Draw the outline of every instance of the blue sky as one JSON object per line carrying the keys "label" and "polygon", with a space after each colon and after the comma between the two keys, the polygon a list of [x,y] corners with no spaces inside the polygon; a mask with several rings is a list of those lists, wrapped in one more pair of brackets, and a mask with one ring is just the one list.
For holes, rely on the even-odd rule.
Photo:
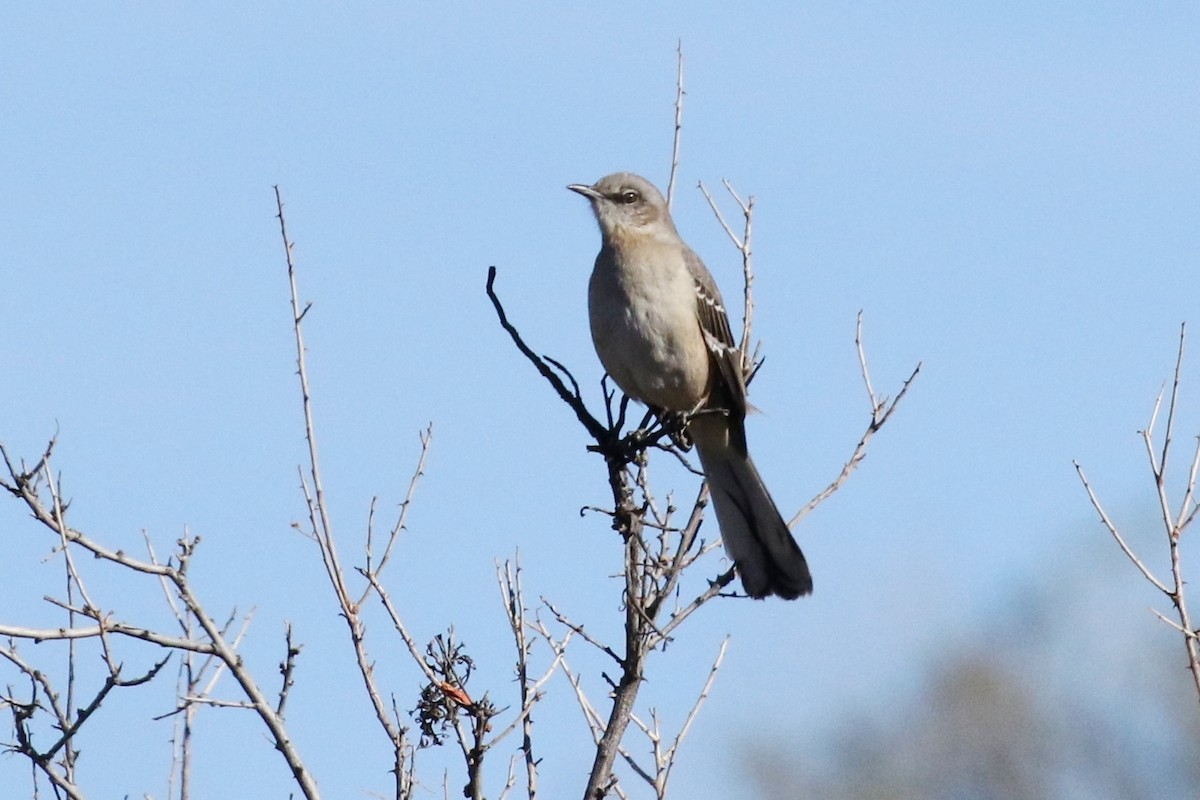
{"label": "blue sky", "polygon": [[[520,549],[531,596],[548,595],[605,633],[614,631],[619,551],[602,518],[576,513],[606,497],[602,468],[568,413],[501,334],[482,289],[489,264],[512,319],[534,347],[569,365],[596,399],[600,372],[585,325],[585,285],[599,237],[585,203],[563,187],[627,168],[664,185],[670,164],[676,41],[685,47],[687,93],[676,223],[731,297],[738,294],[739,262],[694,185],[728,179],[756,200],[757,329],[768,359],[754,386],[751,449],[784,514],[801,506],[836,474],[868,420],[852,339],[859,308],[877,389],[892,393],[919,360],[924,371],[852,482],[796,532],[814,570],[816,595],[798,604],[727,602],[708,609],[652,672],[645,699],[679,720],[724,634],[733,634],[730,653],[677,776],[680,796],[730,796],[739,784],[736,744],[765,729],[797,742],[864,705],[884,712],[912,691],[921,665],[1010,601],[1013,585],[1061,572],[1088,550],[1109,548],[1070,466],[1078,458],[1120,518],[1152,521],[1138,431],[1173,364],[1179,324],[1194,319],[1200,211],[1200,12],[1180,4],[910,4],[695,4],[564,6],[237,4],[101,7],[47,4],[0,11],[0,308],[7,344],[0,353],[0,442],[32,458],[55,431],[75,525],[120,546],[139,548],[143,528],[165,549],[187,525],[204,539],[194,573],[213,609],[256,607],[247,655],[272,676],[286,618],[306,643],[290,721],[328,796],[358,796],[386,785],[383,742],[368,722],[315,551],[289,527],[304,514],[295,471],[305,456],[273,185],[281,185],[298,258],[324,471],[344,552],[354,554],[372,495],[387,509],[402,500],[424,425],[434,423],[433,450],[390,583],[414,630],[427,638],[452,624],[473,649],[498,703],[512,686],[492,563]],[[92,753],[138,743],[139,783],[91,766],[96,796],[166,792],[142,776],[165,775],[167,726],[145,722],[171,702],[164,686],[111,708]],[[39,598],[58,589],[58,568],[42,561],[51,544],[11,503],[0,507],[6,552],[0,597],[4,620],[54,620]],[[284,774],[247,718],[216,710],[201,718],[208,796],[227,796],[233,776],[277,794]],[[548,792],[578,792],[586,735],[565,683],[556,683],[545,708]],[[119,611],[157,621],[157,592],[95,567],[96,592]],[[375,657],[410,696],[417,680],[382,619],[374,621]],[[221,761],[267,765],[240,777],[216,767]],[[1146,591],[1129,625],[1151,625]],[[1194,403],[1179,422],[1188,437],[1200,427]],[[1194,392],[1200,373],[1193,358],[1184,374]],[[0,758],[4,782],[23,769]]]}

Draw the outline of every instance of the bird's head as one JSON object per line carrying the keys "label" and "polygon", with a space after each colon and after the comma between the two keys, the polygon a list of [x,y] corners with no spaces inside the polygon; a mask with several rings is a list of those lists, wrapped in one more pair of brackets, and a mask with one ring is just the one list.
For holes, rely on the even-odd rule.
{"label": "bird's head", "polygon": [[665,200],[656,187],[647,180],[633,173],[621,172],[607,175],[592,185],[574,184],[567,187],[587,198],[590,202],[606,242],[618,241],[627,236],[648,235],[678,237]]}

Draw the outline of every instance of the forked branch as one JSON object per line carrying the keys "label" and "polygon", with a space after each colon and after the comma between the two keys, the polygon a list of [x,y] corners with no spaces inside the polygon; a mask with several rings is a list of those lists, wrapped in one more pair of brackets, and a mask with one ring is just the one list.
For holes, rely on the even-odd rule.
{"label": "forked branch", "polygon": [[1171,575],[1170,582],[1158,578],[1137,553],[1106,512],[1078,462],[1073,462],[1078,475],[1104,527],[1113,537],[1124,554],[1148,582],[1170,599],[1177,619],[1171,620],[1155,609],[1154,614],[1182,634],[1195,692],[1200,700],[1200,633],[1193,623],[1188,603],[1180,545],[1181,538],[1196,518],[1197,507],[1196,494],[1197,475],[1200,468],[1200,435],[1187,474],[1183,496],[1177,511],[1172,510],[1168,488],[1168,466],[1172,450],[1174,425],[1179,406],[1181,375],[1186,343],[1186,323],[1181,325],[1175,367],[1167,402],[1167,419],[1160,445],[1156,443],[1155,428],[1160,414],[1164,392],[1160,391],[1146,427],[1141,433],[1156,496],[1159,502],[1160,516],[1167,543]]}

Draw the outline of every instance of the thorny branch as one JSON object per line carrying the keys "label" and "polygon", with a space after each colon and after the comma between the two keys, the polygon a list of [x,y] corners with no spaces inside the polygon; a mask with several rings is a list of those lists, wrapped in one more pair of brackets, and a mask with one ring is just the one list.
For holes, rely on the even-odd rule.
{"label": "thorny branch", "polygon": [[[222,662],[245,696],[247,707],[252,708],[267,728],[275,747],[285,759],[301,792],[311,800],[320,797],[316,787],[278,714],[237,652],[236,646],[207,612],[187,578],[187,562],[195,546],[194,540],[181,539],[174,559],[162,564],[152,554],[149,561],[134,558],[124,551],[110,549],[68,525],[65,514],[67,506],[62,500],[50,464],[54,443],[52,439],[43,455],[32,469],[17,466],[1,444],[0,451],[7,473],[7,478],[0,478],[0,485],[23,503],[37,521],[55,535],[84,601],[82,606],[53,602],[96,624],[91,626],[60,629],[25,629],[14,626],[0,627],[0,635],[36,641],[93,638],[99,640],[114,686],[130,685],[119,677],[120,667],[112,655],[111,636],[142,640],[170,648],[213,656]],[[77,547],[101,560],[116,564],[133,572],[157,577],[169,587],[176,604],[200,629],[195,637],[180,638],[133,626],[115,619],[91,599],[69,554]],[[39,764],[49,779],[70,796],[79,790],[60,776],[53,775]],[[164,664],[164,660],[132,683],[140,683],[153,678]],[[42,481],[51,495],[48,501],[41,496]],[[60,728],[67,732],[60,719]]]}
{"label": "thorny branch", "polygon": [[519,558],[513,562],[505,561],[502,566],[497,564],[497,581],[517,652],[516,675],[520,697],[520,713],[508,726],[493,738],[491,746],[503,739],[520,725],[522,733],[520,748],[525,768],[527,797],[532,800],[537,796],[537,768],[539,761],[534,755],[532,710],[543,697],[543,687],[563,662],[565,646],[570,637],[569,633],[561,643],[563,650],[555,649],[555,656],[550,665],[541,676],[535,679],[530,677],[529,666],[534,642],[526,633],[533,628],[527,619],[527,609],[524,598]]}
{"label": "thorny branch", "polygon": [[[520,568],[505,564],[504,573],[498,575],[516,647],[521,707],[513,720],[500,732],[491,736],[494,719],[503,712],[492,704],[486,693],[472,700],[467,686],[474,664],[461,642],[456,640],[452,629],[422,647],[409,631],[381,578],[406,523],[418,482],[423,475],[432,437],[431,426],[422,433],[420,455],[396,520],[381,548],[377,546],[374,523],[376,503],[373,499],[368,516],[364,566],[355,570],[365,583],[353,601],[336,544],[322,483],[303,333],[303,321],[312,305],[299,302],[292,242],[287,233],[282,200],[276,188],[277,205],[288,270],[304,424],[310,460],[300,479],[308,511],[308,530],[304,531],[318,546],[342,616],[347,625],[363,683],[379,723],[393,746],[396,798],[411,798],[414,783],[413,764],[414,747],[410,744],[393,700],[390,708],[385,705],[366,646],[366,631],[362,607],[373,593],[426,681],[415,714],[421,733],[421,746],[441,743],[444,730],[452,730],[464,758],[468,781],[463,794],[474,799],[484,797],[483,764],[487,751],[520,727],[529,798],[536,795],[537,775],[532,738],[532,709],[543,696],[542,688],[562,662],[558,654],[540,678],[531,676],[529,660],[534,642],[526,638],[526,612],[520,581]],[[579,395],[578,384],[568,389],[551,367],[560,368],[551,359],[540,365],[565,396]],[[281,668],[286,692],[291,671],[287,661]],[[280,709],[287,695],[281,692]]]}
{"label": "thorny branch", "polygon": [[666,198],[668,209],[673,206],[674,193],[680,158],[682,127],[683,101],[685,95],[684,84],[684,57],[681,39],[677,43],[677,66],[676,97],[674,107],[674,128],[672,146],[672,155],[670,173],[667,187]]}
{"label": "thorny branch", "polygon": [[[288,235],[282,198],[279,188],[275,187],[276,205],[288,274],[297,365],[308,454],[307,477],[301,469],[300,480],[308,511],[309,535],[316,543],[343,619],[347,626],[359,673],[377,720],[392,748],[396,798],[403,800],[411,796],[412,748],[407,739],[407,728],[400,723],[395,711],[386,705],[376,679],[373,662],[366,648],[366,630],[362,615],[362,606],[374,588],[382,593],[379,578],[390,557],[394,545],[405,525],[411,500],[423,471],[432,433],[431,425],[421,436],[421,454],[399,514],[382,552],[376,560],[373,548],[373,503],[369,519],[366,552],[366,568],[357,571],[368,579],[357,601],[352,599],[338,551],[323,487],[303,332],[303,321],[313,304],[300,305],[293,244]],[[285,662],[284,670],[285,686],[289,674]],[[281,695],[281,708],[286,695]]]}
{"label": "thorny branch", "polygon": [[849,458],[836,478],[803,507],[787,524],[793,528],[809,513],[839,489],[843,485],[865,457],[868,444],[875,434],[889,419],[921,370],[922,363],[918,363],[911,374],[905,380],[895,398],[890,400],[885,396],[877,395],[873,387],[862,342],[862,310],[857,316],[855,342],[862,376],[871,408],[871,416],[866,429]]}
{"label": "thorny branch", "polygon": [[1177,511],[1172,509],[1167,486],[1167,470],[1173,442],[1174,425],[1179,406],[1181,375],[1186,343],[1186,322],[1180,328],[1177,356],[1167,404],[1167,419],[1160,446],[1156,446],[1155,429],[1160,414],[1165,386],[1156,399],[1149,422],[1141,434],[1157,496],[1163,529],[1166,535],[1171,574],[1170,582],[1160,579],[1135,552],[1117,526],[1106,512],[1078,462],[1073,462],[1078,475],[1100,520],[1126,556],[1146,580],[1169,599],[1174,607],[1176,620],[1172,620],[1156,610],[1155,615],[1182,634],[1194,687],[1200,700],[1200,631],[1194,626],[1186,594],[1180,543],[1183,534],[1196,518],[1197,510],[1196,489],[1198,471],[1200,467],[1200,435],[1188,471],[1183,496]]}
{"label": "thorny branch", "polygon": [[754,196],[749,196],[744,202],[727,179],[723,179],[722,183],[741,211],[744,222],[743,232],[740,237],[735,233],[725,219],[718,205],[701,181],[699,187],[719,223],[741,256],[743,272],[743,326],[739,346],[741,352],[742,366],[748,386],[761,366],[760,349],[761,343],[752,344],[752,332],[754,305],[752,293],[753,281],[752,254],[752,222],[754,203]]}

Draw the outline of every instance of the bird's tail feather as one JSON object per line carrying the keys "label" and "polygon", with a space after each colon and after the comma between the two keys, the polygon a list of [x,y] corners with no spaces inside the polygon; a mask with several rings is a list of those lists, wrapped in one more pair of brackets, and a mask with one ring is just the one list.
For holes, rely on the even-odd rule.
{"label": "bird's tail feather", "polygon": [[813,583],[805,558],[772,499],[749,455],[731,441],[731,426],[738,424],[726,417],[714,416],[708,419],[696,418],[689,427],[695,440],[727,552],[735,564],[745,590],[751,597],[760,598],[775,594],[788,600],[811,594]]}

